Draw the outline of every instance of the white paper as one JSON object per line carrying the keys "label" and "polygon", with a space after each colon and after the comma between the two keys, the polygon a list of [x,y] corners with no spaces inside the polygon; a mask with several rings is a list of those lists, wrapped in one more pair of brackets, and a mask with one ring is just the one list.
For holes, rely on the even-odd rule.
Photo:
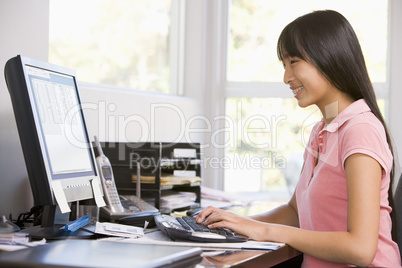
{"label": "white paper", "polygon": [[95,202],[99,208],[100,207],[106,206],[106,204],[103,198],[102,192],[100,187],[99,184],[99,180],[97,179],[93,179],[91,182],[92,187],[94,196]]}
{"label": "white paper", "polygon": [[134,240],[130,239],[121,239],[116,241],[122,242],[144,244],[149,244],[162,245],[175,246],[198,247],[206,249],[242,249],[265,250],[275,250],[286,245],[282,243],[268,242],[251,241],[235,243],[212,243],[184,241],[173,241],[165,235],[159,230],[149,231],[142,237]]}
{"label": "white paper", "polygon": [[59,207],[61,212],[64,213],[70,212],[71,210],[68,204],[63,188],[60,181],[54,180],[56,181],[52,181],[52,187],[54,195]]}
{"label": "white paper", "polygon": [[139,238],[144,236],[143,228],[132,226],[125,225],[121,224],[111,223],[106,222],[100,223],[102,222],[96,222],[96,226],[95,233],[107,235],[112,236],[122,237],[133,238]]}
{"label": "white paper", "polygon": [[196,175],[196,171],[194,170],[174,170],[173,173],[174,176],[181,177],[197,177]]}
{"label": "white paper", "polygon": [[173,154],[174,158],[196,158],[196,149],[190,149],[176,148],[174,149],[173,150]]}
{"label": "white paper", "polygon": [[33,247],[35,246],[42,245],[46,244],[46,240],[45,239],[41,239],[43,240],[37,241],[24,243],[16,245],[0,244],[0,251],[14,251],[22,249],[29,247]]}

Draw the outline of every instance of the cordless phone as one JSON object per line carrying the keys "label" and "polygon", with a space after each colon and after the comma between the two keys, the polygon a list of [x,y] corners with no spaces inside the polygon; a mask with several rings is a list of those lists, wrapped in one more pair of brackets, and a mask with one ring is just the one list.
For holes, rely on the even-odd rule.
{"label": "cordless phone", "polygon": [[99,173],[104,191],[106,202],[110,210],[114,213],[124,212],[125,211],[121,203],[116,187],[113,174],[112,167],[108,158],[104,154],[99,142],[97,136],[95,136],[95,142],[99,155],[96,159],[97,164]]}
{"label": "cordless phone", "polygon": [[[159,210],[150,204],[143,200],[138,196],[129,195],[125,196],[119,196],[115,183],[115,181],[111,164],[109,160],[104,154],[98,139],[95,135],[95,143],[98,153],[96,160],[103,188],[107,206],[101,207],[100,212],[100,218],[106,220],[123,224],[132,225],[143,227],[144,225],[144,221],[153,222],[154,226],[153,216],[159,214]],[[152,225],[150,222],[150,228]]]}

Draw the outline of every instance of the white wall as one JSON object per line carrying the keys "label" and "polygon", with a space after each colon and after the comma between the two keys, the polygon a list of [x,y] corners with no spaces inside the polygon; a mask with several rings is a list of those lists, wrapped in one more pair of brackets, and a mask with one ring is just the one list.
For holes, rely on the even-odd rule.
{"label": "white wall", "polygon": [[[202,142],[198,129],[203,120],[198,120],[200,112],[200,103],[190,98],[124,89],[112,89],[83,83],[79,83],[80,91],[89,132],[91,136],[98,135],[100,141],[119,141],[123,142],[150,141],[173,142]],[[18,0],[8,1],[0,0],[0,63],[2,74],[6,60],[19,54],[46,61],[48,56],[49,0]],[[18,134],[10,99],[4,79],[4,75],[0,75],[0,214],[8,215],[12,212],[14,219],[21,213],[29,210],[33,206],[33,201]]]}
{"label": "white wall", "polygon": [[0,135],[0,214],[8,215],[11,212],[15,218],[19,213],[27,211],[32,205],[32,196],[23,158],[17,129],[10,99],[3,75],[4,65],[8,59],[17,55],[21,54],[42,60],[47,61],[48,57],[48,14],[49,7],[48,0],[20,0],[16,1],[0,1],[0,34],[1,38],[0,47]]}
{"label": "white wall", "polygon": [[200,113],[200,104],[195,100],[190,98],[133,90],[132,89],[106,88],[95,85],[85,84],[79,84],[81,98],[86,118],[88,131],[90,136],[97,135],[100,141],[141,142],[149,141],[172,142],[201,142],[202,135],[198,132],[200,125],[199,117]]}

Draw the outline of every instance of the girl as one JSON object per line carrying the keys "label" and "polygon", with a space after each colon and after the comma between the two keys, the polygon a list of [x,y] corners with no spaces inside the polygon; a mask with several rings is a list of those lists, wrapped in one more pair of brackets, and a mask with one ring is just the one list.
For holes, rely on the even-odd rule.
{"label": "girl", "polygon": [[315,104],[320,110],[324,118],[314,126],[304,154],[304,164],[296,190],[289,203],[266,213],[246,218],[212,207],[205,208],[196,218],[199,223],[204,222],[209,228],[226,227],[260,241],[272,241],[283,242],[304,253],[303,267],[326,267],[365,266],[400,267],[401,263],[398,247],[391,237],[392,222],[390,217],[392,201],[391,193],[393,173],[393,151],[389,134],[377,104],[373,88],[367,72],[363,55],[355,33],[348,21],[340,14],[334,11],[327,10],[313,12],[298,18],[283,29],[278,41],[278,56],[285,68],[284,81],[291,88],[300,108]]}

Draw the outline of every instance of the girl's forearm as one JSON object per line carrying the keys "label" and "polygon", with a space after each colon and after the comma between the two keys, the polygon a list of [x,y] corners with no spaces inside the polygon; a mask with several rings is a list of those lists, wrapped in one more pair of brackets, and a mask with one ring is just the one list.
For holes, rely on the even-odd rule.
{"label": "girl's forearm", "polygon": [[267,224],[263,236],[267,240],[281,242],[285,243],[302,252],[317,258],[329,261],[352,264],[359,266],[367,266],[371,263],[375,256],[378,241],[370,241],[373,240],[370,236],[366,236],[349,232],[323,232],[306,230],[289,226],[274,224]]}
{"label": "girl's forearm", "polygon": [[289,204],[285,204],[283,205],[278,207],[265,213],[252,216],[250,218],[260,221],[268,223],[273,223],[287,225],[297,227],[299,226],[299,222],[297,213],[294,208],[290,205]]}

